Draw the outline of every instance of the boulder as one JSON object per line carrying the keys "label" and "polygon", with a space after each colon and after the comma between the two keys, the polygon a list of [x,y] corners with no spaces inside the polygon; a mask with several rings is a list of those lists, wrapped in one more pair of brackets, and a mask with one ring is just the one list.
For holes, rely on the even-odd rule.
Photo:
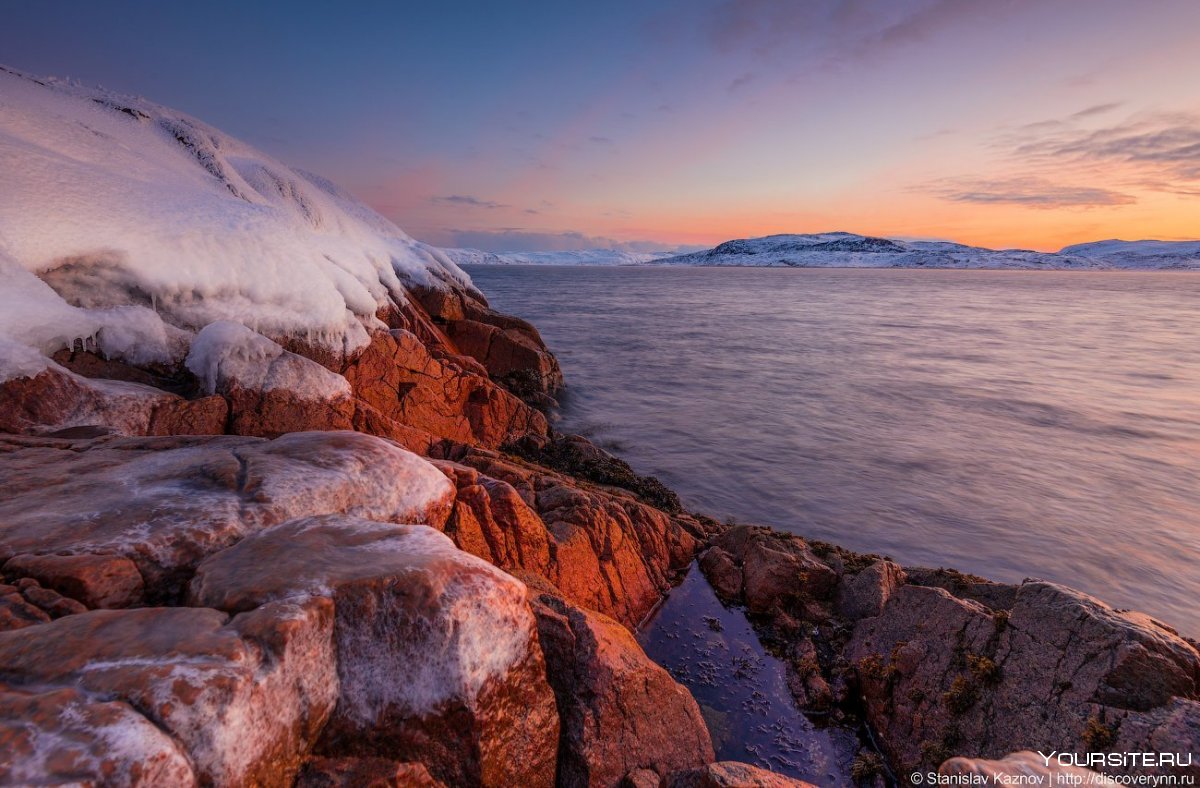
{"label": "boulder", "polygon": [[549,430],[545,416],[487,378],[456,364],[448,357],[436,358],[416,334],[401,328],[388,332],[375,332],[368,346],[348,359],[340,371],[351,386],[357,400],[371,407],[381,417],[428,434],[462,443],[493,448],[526,435],[545,435]]}
{"label": "boulder", "polygon": [[0,593],[0,631],[5,631],[17,629],[49,621],[50,617],[45,611],[27,601],[18,590],[14,589],[5,593]]}
{"label": "boulder", "polygon": [[89,608],[126,608],[142,601],[144,586],[141,575],[132,561],[117,555],[54,555],[22,554],[9,559],[2,567],[6,576],[30,577],[36,579],[40,584],[81,602]]}
{"label": "boulder", "polygon": [[424,763],[435,777],[450,784],[550,785],[554,780],[558,719],[524,585],[496,568],[455,548],[448,538],[429,527],[395,525],[337,516],[296,519],[257,533],[200,563],[189,589],[189,602],[233,612],[252,609],[271,600],[314,597],[331,600],[337,612],[334,636],[340,687],[337,709],[324,732],[321,752],[331,756],[377,756]]}
{"label": "boulder", "polygon": [[712,741],[698,707],[690,692],[646,656],[628,629],[608,617],[573,606],[555,595],[536,594],[534,608],[550,681],[556,696],[562,728],[559,750],[558,785],[563,786],[617,786],[630,770],[649,769],[660,775],[703,765],[714,759]]}
{"label": "boulder", "polygon": [[905,572],[899,566],[890,561],[880,559],[856,574],[843,576],[837,588],[836,609],[839,614],[851,620],[879,615],[887,601],[905,581]]}
{"label": "boulder", "polygon": [[344,513],[386,521],[442,524],[450,512],[454,490],[444,475],[424,460],[388,442],[355,432],[293,433],[271,441],[243,437],[101,438],[88,441],[0,438],[0,473],[6,480],[6,497],[0,501],[0,560],[23,554],[72,554],[111,555],[131,560],[144,580],[146,598],[152,602],[173,599],[200,559],[263,527],[304,514]]}
{"label": "boulder", "polygon": [[[311,600],[301,604],[279,603],[230,620],[226,614],[208,609],[166,608],[87,612],[14,632],[0,633],[0,671],[13,689],[41,693],[60,688],[121,702],[142,716],[131,727],[161,730],[175,740],[188,757],[199,781],[219,785],[289,785],[316,735],[334,707],[338,692],[332,646],[333,610],[328,600]],[[101,753],[116,743],[115,754],[129,760],[142,748],[146,765],[158,762],[178,772],[180,767],[162,738],[140,733],[138,739],[123,740],[82,722],[78,739]],[[26,773],[46,768],[37,752],[10,751],[0,769]],[[61,696],[55,696],[56,709],[46,713],[73,720]]]}
{"label": "boulder", "polygon": [[153,788],[160,786],[195,786],[196,778],[185,752],[174,739],[125,702],[96,700],[75,688],[39,688],[29,690],[0,686],[0,785],[114,785]]}
{"label": "boulder", "polygon": [[764,612],[797,602],[826,599],[830,597],[839,580],[835,571],[815,555],[804,540],[792,535],[756,526],[735,526],[717,537],[712,544],[722,552],[712,554],[707,561],[707,571],[713,572],[716,579],[713,584],[726,599],[734,599],[733,586],[739,576],[741,580],[740,598],[753,612]]}
{"label": "boulder", "polygon": [[481,294],[460,289],[418,287],[409,288],[412,294],[434,324],[439,327],[457,351],[475,359],[483,365],[489,375],[519,396],[535,400],[537,395],[552,396],[563,386],[563,377],[557,361],[547,348],[535,327],[526,321],[500,313],[490,308]]}

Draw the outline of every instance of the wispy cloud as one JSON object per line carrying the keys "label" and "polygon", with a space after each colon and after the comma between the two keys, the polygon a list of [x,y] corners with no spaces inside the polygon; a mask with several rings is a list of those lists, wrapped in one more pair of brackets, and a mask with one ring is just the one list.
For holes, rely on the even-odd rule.
{"label": "wispy cloud", "polygon": [[1105,188],[1056,184],[1047,180],[1036,178],[1012,178],[987,180],[953,179],[941,182],[933,188],[934,193],[946,200],[954,202],[985,204],[1011,204],[1043,209],[1082,208],[1131,204],[1137,201],[1133,196]]}
{"label": "wispy cloud", "polygon": [[507,205],[494,201],[482,199],[468,195],[449,195],[445,196],[436,196],[430,199],[432,202],[438,204],[449,204],[464,207],[488,209],[496,209],[508,207]]}
{"label": "wispy cloud", "polygon": [[1074,113],[1070,117],[1077,120],[1084,119],[1112,112],[1122,106],[1122,102],[1112,102],[1092,106]]}
{"label": "wispy cloud", "polygon": [[736,92],[744,88],[756,80],[756,76],[752,73],[745,73],[732,80],[728,86],[728,92]]}
{"label": "wispy cloud", "polygon": [[1085,128],[1069,124],[1016,142],[1012,152],[1015,157],[1036,166],[1052,163],[1069,166],[1086,166],[1109,171],[1112,177],[1120,177],[1129,183],[1146,189],[1192,195],[1200,192],[1200,116],[1184,113],[1143,116],[1100,128]]}

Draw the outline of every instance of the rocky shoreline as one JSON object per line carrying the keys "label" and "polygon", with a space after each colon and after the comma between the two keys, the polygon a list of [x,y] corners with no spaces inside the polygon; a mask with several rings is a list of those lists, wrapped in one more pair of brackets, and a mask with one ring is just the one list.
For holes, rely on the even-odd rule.
{"label": "rocky shoreline", "polygon": [[[86,345],[55,355],[56,366],[0,384],[0,780],[124,785],[787,785],[797,783],[749,766],[717,763],[702,715],[689,692],[643,654],[631,632],[694,560],[724,601],[746,607],[764,644],[789,664],[789,686],[798,704],[840,724],[868,725],[880,747],[863,749],[843,784],[880,785],[911,771],[937,770],[948,758],[1000,758],[1025,749],[1083,753],[1200,751],[1200,652],[1170,627],[1046,582],[1004,585],[950,571],[906,567],[756,526],[729,526],[685,512],[672,492],[580,438],[556,435],[539,407],[547,405],[563,380],[536,328],[490,309],[482,294],[453,281],[433,287],[410,283],[378,316],[388,330],[376,330],[363,350],[337,355],[295,336],[254,337],[271,345],[266,362],[240,363],[244,338],[218,338],[207,346],[201,375],[187,363],[144,368],[102,356]],[[1110,772],[1197,774],[1197,766],[1105,768]],[[945,768],[1003,768],[960,759]]]}

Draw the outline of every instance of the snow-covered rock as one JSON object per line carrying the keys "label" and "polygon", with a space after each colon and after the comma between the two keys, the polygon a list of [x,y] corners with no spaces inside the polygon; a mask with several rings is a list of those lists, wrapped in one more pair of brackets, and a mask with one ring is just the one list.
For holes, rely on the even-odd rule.
{"label": "snow-covered rock", "polygon": [[657,265],[863,268],[1078,269],[1119,269],[1200,267],[1200,241],[1170,245],[1165,242],[1141,242],[1134,244],[1107,242],[1068,247],[1056,253],[1017,249],[996,250],[943,241],[909,241],[866,236],[843,232],[812,234],[786,234],[728,241],[708,250],[654,260]]}
{"label": "snow-covered rock", "polygon": [[[369,329],[380,327],[375,313],[391,301],[404,302],[404,284],[438,287],[450,282],[469,287],[469,278],[442,251],[413,240],[396,226],[323,179],[293,169],[202,122],[146,100],[0,69],[0,166],[5,184],[0,193],[0,337],[48,354],[90,337],[107,353],[138,363],[182,358],[188,334],[218,320],[234,320],[270,336],[294,335],[341,352],[367,345]],[[3,377],[25,373],[4,364]]]}

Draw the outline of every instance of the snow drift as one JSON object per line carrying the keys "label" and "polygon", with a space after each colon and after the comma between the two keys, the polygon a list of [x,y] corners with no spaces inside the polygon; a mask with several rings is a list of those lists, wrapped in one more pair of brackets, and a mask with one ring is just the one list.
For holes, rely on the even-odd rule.
{"label": "snow drift", "polygon": [[233,320],[267,336],[297,335],[336,351],[352,350],[367,344],[369,328],[381,327],[374,315],[388,300],[403,301],[403,282],[435,287],[450,281],[469,287],[470,280],[442,251],[413,240],[392,223],[321,178],[295,170],[200,121],[148,101],[0,68],[0,309],[0,340],[21,363],[0,363],[0,381],[37,366],[8,342],[49,354],[84,339],[109,356],[139,364],[181,360],[192,333],[217,320]]}

